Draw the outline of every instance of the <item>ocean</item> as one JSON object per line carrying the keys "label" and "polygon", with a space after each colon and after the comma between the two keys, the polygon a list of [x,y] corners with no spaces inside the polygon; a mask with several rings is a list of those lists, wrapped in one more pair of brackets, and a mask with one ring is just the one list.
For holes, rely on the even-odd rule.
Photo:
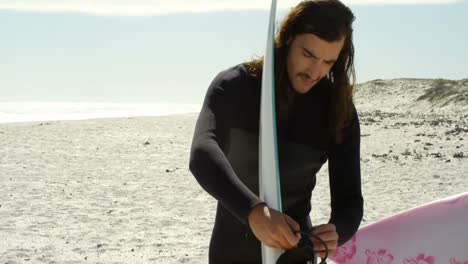
{"label": "ocean", "polygon": [[198,113],[201,108],[200,104],[155,103],[150,103],[146,102],[142,103],[100,102],[0,102],[0,123],[28,122],[33,121],[79,120],[102,118],[111,118],[141,116],[160,116],[190,113]]}

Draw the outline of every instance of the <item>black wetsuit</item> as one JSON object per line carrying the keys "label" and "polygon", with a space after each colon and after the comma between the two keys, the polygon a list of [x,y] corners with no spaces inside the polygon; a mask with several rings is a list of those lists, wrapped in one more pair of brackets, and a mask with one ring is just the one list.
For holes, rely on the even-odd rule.
{"label": "black wetsuit", "polygon": [[[190,169],[201,186],[218,201],[215,223],[211,239],[209,254],[210,263],[261,263],[261,251],[260,243],[249,228],[247,217],[252,208],[262,202],[258,197],[258,149],[261,79],[250,76],[242,64],[221,72],[213,81],[208,90],[196,126],[191,150]],[[345,130],[344,143],[336,145],[331,143],[327,123],[330,83],[325,77],[306,94],[295,93],[295,104],[288,121],[277,123],[278,149],[283,212],[297,221],[305,231],[310,229],[311,196],[316,182],[316,173],[328,159],[331,196],[331,215],[330,222],[336,225],[340,245],[347,241],[356,232],[362,218],[363,208],[360,175],[360,131],[358,118],[355,108],[350,125]]]}

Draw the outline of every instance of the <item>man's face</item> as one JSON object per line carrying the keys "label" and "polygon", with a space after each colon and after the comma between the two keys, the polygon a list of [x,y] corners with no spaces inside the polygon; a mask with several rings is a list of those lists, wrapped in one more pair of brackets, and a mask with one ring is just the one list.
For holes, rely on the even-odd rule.
{"label": "man's face", "polygon": [[297,36],[289,42],[289,50],[287,58],[287,69],[289,78],[293,87],[297,92],[302,94],[306,93],[321,79],[326,76],[338,58],[344,43],[344,38],[338,41],[332,42],[328,42],[320,38],[313,34],[305,33]]}

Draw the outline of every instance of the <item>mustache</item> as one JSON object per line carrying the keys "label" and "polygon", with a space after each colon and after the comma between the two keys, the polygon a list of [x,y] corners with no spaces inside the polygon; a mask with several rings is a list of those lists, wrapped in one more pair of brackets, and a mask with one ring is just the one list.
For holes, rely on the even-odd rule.
{"label": "mustache", "polygon": [[302,73],[298,73],[297,76],[299,77],[303,77],[307,79],[312,79],[312,78],[309,74],[301,72]]}
{"label": "mustache", "polygon": [[296,74],[300,77],[310,78],[310,76],[306,73],[301,73],[303,72]]}

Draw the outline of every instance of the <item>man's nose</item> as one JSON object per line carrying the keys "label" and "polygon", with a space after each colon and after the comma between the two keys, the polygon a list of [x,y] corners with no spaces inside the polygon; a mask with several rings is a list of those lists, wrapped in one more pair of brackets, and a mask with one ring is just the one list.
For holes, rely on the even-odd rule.
{"label": "man's nose", "polygon": [[309,66],[309,68],[307,72],[309,75],[313,80],[317,80],[320,79],[323,73],[323,66],[321,62],[322,61],[312,61]]}
{"label": "man's nose", "polygon": [[324,70],[324,62],[321,60],[311,60],[309,64],[309,68],[307,72],[312,80],[318,80],[321,78],[322,78]]}

